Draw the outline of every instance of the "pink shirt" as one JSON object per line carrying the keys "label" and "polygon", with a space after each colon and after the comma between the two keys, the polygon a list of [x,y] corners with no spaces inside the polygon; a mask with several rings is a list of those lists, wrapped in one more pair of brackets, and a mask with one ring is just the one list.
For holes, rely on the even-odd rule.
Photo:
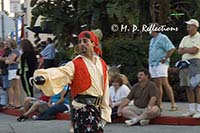
{"label": "pink shirt", "polygon": [[5,49],[1,50],[0,51],[0,57],[3,56],[4,52]]}

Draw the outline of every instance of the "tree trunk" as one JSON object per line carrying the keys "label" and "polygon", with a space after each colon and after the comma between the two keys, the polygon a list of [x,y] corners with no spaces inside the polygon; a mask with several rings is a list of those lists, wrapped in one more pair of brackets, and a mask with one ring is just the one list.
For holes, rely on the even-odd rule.
{"label": "tree trunk", "polygon": [[156,16],[154,11],[154,7],[153,6],[154,0],[150,0],[149,5],[149,9],[151,16],[151,18],[152,22],[156,22]]}
{"label": "tree trunk", "polygon": [[160,0],[160,5],[159,9],[160,11],[159,20],[159,24],[166,24],[168,19],[169,11],[170,4],[170,0]]}

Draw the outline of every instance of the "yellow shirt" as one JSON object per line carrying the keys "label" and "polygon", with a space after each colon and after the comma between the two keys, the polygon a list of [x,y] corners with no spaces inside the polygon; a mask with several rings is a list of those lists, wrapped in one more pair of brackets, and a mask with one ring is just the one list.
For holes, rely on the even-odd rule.
{"label": "yellow shirt", "polygon": [[[194,46],[200,49],[200,35],[198,31],[194,36],[192,36],[188,35],[184,37],[181,41],[180,46],[179,44],[179,48],[185,48],[183,47],[190,48]],[[195,55],[186,53],[182,55],[182,59],[184,60],[185,59],[187,60],[196,58],[200,58],[200,51],[196,54]]]}
{"label": "yellow shirt", "polygon": [[[44,93],[46,95],[50,96],[58,93],[62,90],[64,86],[71,83],[73,79],[75,71],[74,65],[72,61],[71,61],[64,66],[62,66],[57,68],[53,68],[36,70],[34,74],[34,78],[36,76],[43,76],[46,80],[45,84],[43,85],[36,85],[37,88],[41,89]],[[81,56],[87,67],[91,78],[92,83],[90,88],[87,90],[81,93],[82,94],[87,94],[95,96],[103,96],[102,103],[101,103],[100,107],[101,111],[101,117],[108,122],[111,122],[111,117],[110,119],[111,113],[111,109],[109,106],[109,95],[108,82],[108,78],[106,85],[107,87],[104,93],[104,96],[103,94],[103,74],[102,65],[100,60],[98,56],[95,56],[96,60],[96,64],[95,64],[90,60],[83,56]],[[72,103],[72,104],[74,108],[79,108],[84,106],[86,105],[77,102],[73,100]]]}

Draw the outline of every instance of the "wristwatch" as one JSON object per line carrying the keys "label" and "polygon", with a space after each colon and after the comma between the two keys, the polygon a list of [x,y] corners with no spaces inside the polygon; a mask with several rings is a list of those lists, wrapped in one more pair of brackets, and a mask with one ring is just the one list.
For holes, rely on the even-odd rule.
{"label": "wristwatch", "polygon": [[165,60],[167,60],[167,58],[165,57],[162,58]]}

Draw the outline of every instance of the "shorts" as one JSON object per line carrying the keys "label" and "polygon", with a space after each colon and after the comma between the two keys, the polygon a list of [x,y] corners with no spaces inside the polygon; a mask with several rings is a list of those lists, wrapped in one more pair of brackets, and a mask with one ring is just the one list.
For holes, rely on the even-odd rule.
{"label": "shorts", "polygon": [[164,64],[160,63],[158,64],[160,65],[151,67],[150,65],[149,70],[149,71],[151,75],[151,78],[157,78],[164,77],[168,77],[168,71],[169,65]]}
{"label": "shorts", "polygon": [[29,104],[29,108],[34,104],[37,102],[39,103],[39,107],[36,111],[40,113],[43,113],[44,112],[49,108],[47,102],[34,98],[31,98],[31,100]]}
{"label": "shorts", "polygon": [[148,109],[146,108],[141,108],[137,107],[134,105],[130,105],[129,104],[128,109],[132,111],[138,115],[140,115],[146,111]]}
{"label": "shorts", "polygon": [[11,88],[10,87],[10,81],[8,79],[8,74],[4,75],[1,75],[2,79],[3,89]]}
{"label": "shorts", "polygon": [[181,88],[182,87],[186,86],[189,87],[190,85],[189,73],[189,69],[187,68],[183,68],[185,69],[180,69],[179,73],[180,83]]}
{"label": "shorts", "polygon": [[17,75],[17,69],[12,69],[14,70],[8,70],[8,80],[20,79],[20,76]]}

